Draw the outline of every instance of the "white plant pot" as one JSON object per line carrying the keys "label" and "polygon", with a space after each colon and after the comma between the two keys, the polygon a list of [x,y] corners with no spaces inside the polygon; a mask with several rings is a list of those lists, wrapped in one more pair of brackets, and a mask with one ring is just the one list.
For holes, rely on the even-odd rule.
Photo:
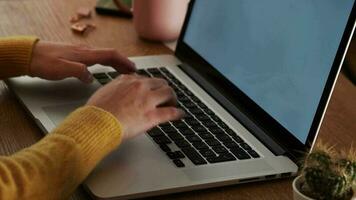
{"label": "white plant pot", "polygon": [[293,199],[296,200],[315,200],[312,198],[308,197],[302,193],[301,192],[300,190],[301,186],[301,176],[299,176],[295,178],[292,185],[293,185]]}
{"label": "white plant pot", "polygon": [[[299,176],[295,178],[292,185],[293,185],[293,199],[296,200],[316,200],[314,199],[309,197],[300,192],[301,184],[301,176]],[[356,200],[356,195],[355,192],[353,196],[350,200]]]}

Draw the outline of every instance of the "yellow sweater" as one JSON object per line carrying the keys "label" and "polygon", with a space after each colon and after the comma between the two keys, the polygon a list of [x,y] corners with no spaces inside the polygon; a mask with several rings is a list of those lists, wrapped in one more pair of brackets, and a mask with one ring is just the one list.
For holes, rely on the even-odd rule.
{"label": "yellow sweater", "polygon": [[[85,106],[78,109],[68,116],[64,122],[53,131],[37,143],[11,156],[0,156],[0,200],[9,200],[18,199],[25,200],[29,199],[39,200],[44,199],[48,200],[67,199],[76,188],[86,177],[99,161],[119,145],[121,141],[121,126],[117,119],[109,113],[99,108],[90,106]],[[38,38],[30,37],[13,37],[9,38],[0,39],[0,77],[4,78],[9,77],[29,74],[29,64],[31,60],[32,49]]]}

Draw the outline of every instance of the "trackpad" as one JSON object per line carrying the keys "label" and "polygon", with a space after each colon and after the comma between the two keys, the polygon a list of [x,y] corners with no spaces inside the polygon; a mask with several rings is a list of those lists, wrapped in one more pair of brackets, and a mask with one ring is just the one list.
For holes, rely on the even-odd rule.
{"label": "trackpad", "polygon": [[252,177],[257,176],[262,173],[263,174],[267,172],[272,172],[273,168],[266,161],[259,159],[261,160],[257,160],[250,162],[237,162],[227,163],[220,165],[210,166],[195,168],[184,170],[185,174],[192,180],[213,179],[239,178]]}
{"label": "trackpad", "polygon": [[42,108],[51,121],[57,126],[72,112],[76,109],[84,105],[85,104],[84,100],[83,102],[79,102],[61,105],[47,106]]}

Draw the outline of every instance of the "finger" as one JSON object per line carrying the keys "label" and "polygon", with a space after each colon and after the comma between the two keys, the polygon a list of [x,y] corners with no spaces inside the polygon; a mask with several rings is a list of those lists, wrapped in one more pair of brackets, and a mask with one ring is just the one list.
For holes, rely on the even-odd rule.
{"label": "finger", "polygon": [[135,71],[136,70],[135,65],[135,64],[125,57],[120,54],[114,49],[109,48],[97,49],[84,48],[80,48],[75,50],[75,52],[71,55],[66,55],[73,61],[80,62],[85,64],[89,66],[96,64],[100,64],[113,67],[115,69],[119,72],[122,73],[131,73]]}
{"label": "finger", "polygon": [[123,83],[121,82],[126,82],[124,83],[129,84],[133,82],[141,80],[146,78],[147,77],[137,75],[135,74],[122,74],[118,76],[110,83],[114,85],[121,84]]}
{"label": "finger", "polygon": [[160,88],[164,86],[168,86],[168,82],[166,80],[159,78],[150,78],[144,77],[142,78],[143,77],[139,78],[139,80],[144,82],[144,84],[146,84],[151,90],[155,90]]}
{"label": "finger", "polygon": [[162,108],[157,108],[152,111],[151,110],[148,114],[148,116],[151,121],[153,125],[152,127],[156,126],[156,125],[170,121],[173,121],[181,119],[183,116],[184,118],[185,113],[184,111],[178,108],[174,107],[160,107]]}
{"label": "finger", "polygon": [[93,77],[89,71],[88,70],[86,65],[84,64],[66,60],[61,59],[63,60],[60,60],[58,65],[56,66],[56,70],[54,70],[55,76],[56,76],[60,79],[66,78],[69,77],[75,77],[85,83],[90,83],[93,81]]}
{"label": "finger", "polygon": [[165,86],[153,91],[152,92],[153,99],[152,97],[151,99],[153,106],[176,106],[177,104],[177,100],[176,95],[172,88],[169,87],[169,86]]}

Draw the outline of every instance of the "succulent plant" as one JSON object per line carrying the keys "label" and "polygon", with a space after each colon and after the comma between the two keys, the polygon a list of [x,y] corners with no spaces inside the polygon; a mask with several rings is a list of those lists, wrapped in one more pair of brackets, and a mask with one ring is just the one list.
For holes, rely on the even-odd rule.
{"label": "succulent plant", "polygon": [[356,160],[355,151],[351,148],[350,153],[336,153],[333,148],[322,143],[318,143],[312,152],[306,156],[302,170],[302,176],[303,184],[301,188],[302,193],[312,198],[320,200],[329,200],[333,199],[340,200],[350,200],[356,188]]}

